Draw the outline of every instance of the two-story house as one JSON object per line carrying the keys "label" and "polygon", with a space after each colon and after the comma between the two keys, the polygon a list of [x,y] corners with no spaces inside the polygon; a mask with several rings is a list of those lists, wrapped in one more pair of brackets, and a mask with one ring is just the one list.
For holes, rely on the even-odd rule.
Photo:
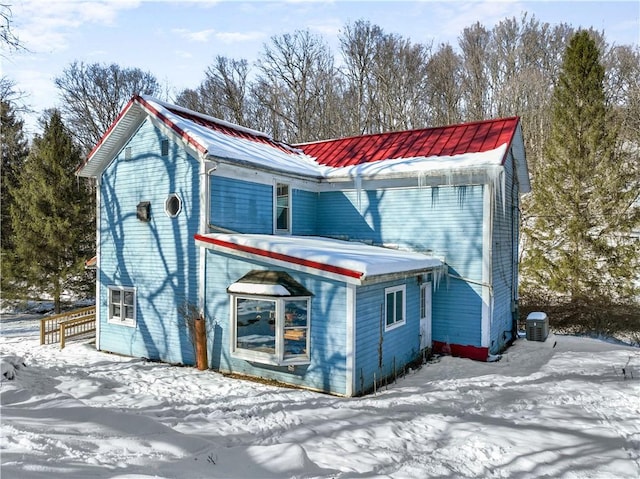
{"label": "two-story house", "polygon": [[263,134],[145,96],[136,96],[131,100],[77,173],[97,181],[97,349],[174,363],[194,364],[194,354],[180,311],[185,303],[196,307],[206,319],[208,366],[215,370],[265,378],[348,397],[368,392],[378,382],[395,375],[430,349],[484,361],[503,350],[516,334],[518,266],[519,196],[531,189],[518,117],[434,128],[347,138],[290,146]]}

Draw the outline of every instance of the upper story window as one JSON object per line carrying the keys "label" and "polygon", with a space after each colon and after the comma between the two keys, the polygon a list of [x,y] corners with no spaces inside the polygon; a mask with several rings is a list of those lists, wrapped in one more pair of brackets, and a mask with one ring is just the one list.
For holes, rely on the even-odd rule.
{"label": "upper story window", "polygon": [[252,271],[228,288],[231,300],[231,351],[233,357],[266,364],[282,365],[309,364],[310,355],[310,301],[311,293],[284,272],[266,271]]}
{"label": "upper story window", "polygon": [[136,326],[136,294],[134,288],[125,287],[109,286],[108,305],[108,323],[134,327]]}
{"label": "upper story window", "polygon": [[385,288],[385,330],[393,329],[402,325],[405,323],[406,307],[405,303],[406,291],[406,285],[394,286],[396,287]]}
{"label": "upper story window", "polygon": [[274,204],[275,204],[274,212],[275,232],[278,233],[291,233],[291,204],[290,185],[283,183],[276,183]]}

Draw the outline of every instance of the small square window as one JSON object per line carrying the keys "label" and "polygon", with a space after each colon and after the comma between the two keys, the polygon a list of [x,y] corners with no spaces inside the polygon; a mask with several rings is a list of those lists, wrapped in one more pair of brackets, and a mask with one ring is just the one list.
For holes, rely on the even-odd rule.
{"label": "small square window", "polygon": [[108,323],[134,327],[136,324],[136,298],[135,289],[122,287],[110,286],[108,300]]}
{"label": "small square window", "polygon": [[385,289],[385,329],[388,330],[393,329],[404,324],[405,322],[406,307],[405,303],[406,285],[402,285]]}

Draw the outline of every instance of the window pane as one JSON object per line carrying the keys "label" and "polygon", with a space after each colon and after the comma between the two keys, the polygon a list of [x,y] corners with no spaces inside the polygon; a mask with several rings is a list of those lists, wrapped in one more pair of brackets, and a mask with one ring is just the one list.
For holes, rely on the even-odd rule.
{"label": "window pane", "polygon": [[237,348],[268,353],[275,354],[275,319],[276,301],[238,298],[236,304],[236,315],[237,327],[236,336],[237,340],[236,345]]}
{"label": "window pane", "polygon": [[292,328],[290,329],[285,329],[284,334],[284,357],[290,356],[307,355],[307,328]]}
{"label": "window pane", "polygon": [[423,287],[420,292],[420,318],[425,318],[426,316],[426,299],[425,297],[426,293],[426,289],[427,288]]}
{"label": "window pane", "polygon": [[279,184],[281,183],[277,184],[277,196],[279,197],[284,196],[288,196],[288,185],[286,184]]}
{"label": "window pane", "polygon": [[119,290],[114,290],[116,289],[112,290],[111,291],[111,302],[114,303],[120,303],[121,299],[121,291]]}
{"label": "window pane", "polygon": [[308,300],[293,300],[291,301],[285,301],[285,327],[293,327],[297,326],[302,327],[307,327],[308,309]]}
{"label": "window pane", "polygon": [[120,313],[121,308],[119,303],[115,304],[112,304],[111,309],[111,317],[114,318],[120,318],[121,314]]}
{"label": "window pane", "polygon": [[386,322],[387,326],[394,324],[394,314],[395,308],[394,301],[395,297],[394,293],[388,293],[386,296]]}
{"label": "window pane", "polygon": [[277,229],[280,230],[287,230],[288,228],[288,208],[284,208],[278,207],[277,210]]}
{"label": "window pane", "polygon": [[276,184],[276,228],[279,230],[288,230],[289,228],[288,222],[289,210],[289,186],[285,184]]}
{"label": "window pane", "polygon": [[123,319],[134,319],[134,307],[130,305],[125,305],[124,308],[124,312],[125,314]]}
{"label": "window pane", "polygon": [[401,290],[396,292],[395,305],[396,307],[395,322],[400,322],[404,320],[403,315],[403,291]]}
{"label": "window pane", "polygon": [[133,291],[124,291],[124,305],[131,306],[134,304],[134,295]]}

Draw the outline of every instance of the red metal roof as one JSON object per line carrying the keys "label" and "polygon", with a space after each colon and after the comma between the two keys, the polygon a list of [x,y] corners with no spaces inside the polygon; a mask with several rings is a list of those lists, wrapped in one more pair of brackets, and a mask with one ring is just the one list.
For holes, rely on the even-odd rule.
{"label": "red metal roof", "polygon": [[333,167],[343,167],[389,159],[440,156],[451,156],[469,153],[479,153],[492,150],[506,143],[510,145],[515,133],[519,120],[518,116],[449,126],[360,136],[295,145],[323,165]]}

